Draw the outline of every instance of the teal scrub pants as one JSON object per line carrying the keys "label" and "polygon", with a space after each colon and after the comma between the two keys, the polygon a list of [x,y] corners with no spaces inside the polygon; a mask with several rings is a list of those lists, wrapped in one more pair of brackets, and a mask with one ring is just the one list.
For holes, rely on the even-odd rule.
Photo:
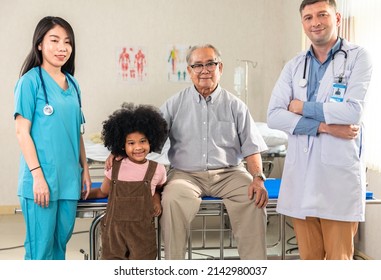
{"label": "teal scrub pants", "polygon": [[35,200],[20,197],[20,203],[23,213],[26,225],[26,237],[24,245],[26,251],[25,256],[25,260],[65,260],[66,246],[72,234],[74,228],[77,206],[77,200],[66,200],[50,201],[48,208],[43,208],[33,202]]}

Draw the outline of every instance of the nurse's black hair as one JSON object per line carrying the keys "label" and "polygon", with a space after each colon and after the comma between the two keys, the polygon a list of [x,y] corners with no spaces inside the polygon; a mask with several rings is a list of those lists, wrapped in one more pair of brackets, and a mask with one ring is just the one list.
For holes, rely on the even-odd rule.
{"label": "nurse's black hair", "polygon": [[124,149],[127,135],[135,132],[139,132],[145,135],[149,142],[151,152],[160,152],[168,136],[167,124],[161,113],[156,107],[149,105],[135,105],[132,103],[123,103],[121,108],[112,113],[107,120],[103,122],[102,138],[104,142],[104,146],[108,148],[114,156],[128,157]]}
{"label": "nurse's black hair", "polygon": [[43,40],[47,32],[54,28],[57,25],[61,26],[66,32],[72,47],[72,52],[67,62],[61,68],[62,72],[67,72],[72,75],[74,75],[75,69],[75,43],[74,32],[70,24],[64,19],[59,17],[48,16],[41,19],[37,25],[34,32],[32,43],[32,48],[26,59],[23,64],[21,69],[20,76],[24,75],[27,72],[31,69],[42,64],[43,60],[42,56],[42,52],[37,48]]}

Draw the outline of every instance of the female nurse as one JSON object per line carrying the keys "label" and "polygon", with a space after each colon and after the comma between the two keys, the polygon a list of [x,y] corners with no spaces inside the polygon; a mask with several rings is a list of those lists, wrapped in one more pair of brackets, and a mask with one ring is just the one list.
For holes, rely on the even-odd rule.
{"label": "female nurse", "polygon": [[77,82],[74,78],[75,43],[73,30],[69,23],[62,18],[49,16],[40,20],[34,32],[32,48],[21,69],[21,77],[15,86],[15,110],[14,114],[17,138],[22,152],[20,162],[18,186],[18,194],[26,225],[25,254],[25,259],[35,259],[42,260],[53,259],[60,260],[65,259],[66,246],[72,234],[76,216],[77,202],[82,192],[87,196],[90,190],[91,183],[81,131],[84,119],[81,109],[81,103],[79,87]]}

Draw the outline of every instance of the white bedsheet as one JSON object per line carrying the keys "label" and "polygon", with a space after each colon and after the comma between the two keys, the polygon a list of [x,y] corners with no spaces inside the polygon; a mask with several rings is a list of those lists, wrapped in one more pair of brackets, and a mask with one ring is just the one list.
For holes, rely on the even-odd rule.
{"label": "white bedsheet", "polygon": [[260,122],[256,122],[257,126],[269,149],[284,145],[286,145],[288,140],[288,137],[286,133],[280,130],[272,129],[270,129],[267,125],[267,123]]}
{"label": "white bedsheet", "polygon": [[110,152],[104,145],[99,143],[95,143],[90,140],[85,140],[84,143],[85,144],[86,156],[87,158],[95,161],[99,161],[103,162],[106,161],[107,157],[109,156]]}

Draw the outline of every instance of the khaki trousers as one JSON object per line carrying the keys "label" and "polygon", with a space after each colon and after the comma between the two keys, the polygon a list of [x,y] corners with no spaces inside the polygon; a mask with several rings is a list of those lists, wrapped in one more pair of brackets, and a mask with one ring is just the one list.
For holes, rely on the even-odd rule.
{"label": "khaki trousers", "polygon": [[292,218],[292,220],[298,244],[299,252],[301,259],[308,260],[349,260],[353,259],[354,249],[354,236],[356,235],[358,227],[358,222],[351,222],[337,221],[311,217],[307,217],[305,220],[301,219]]}
{"label": "khaki trousers", "polygon": [[267,259],[266,244],[266,227],[267,221],[266,210],[258,208],[254,205],[254,201],[248,199],[248,186],[252,181],[252,177],[242,165],[237,167],[199,172],[187,172],[171,169],[168,174],[168,182],[164,188],[162,195],[162,201],[163,211],[161,219],[161,227],[164,240],[165,259],[185,259],[186,246],[189,235],[190,225],[198,211],[200,206],[202,196],[212,196],[222,198],[227,209],[232,227],[233,234],[237,243],[238,251],[241,259]]}

